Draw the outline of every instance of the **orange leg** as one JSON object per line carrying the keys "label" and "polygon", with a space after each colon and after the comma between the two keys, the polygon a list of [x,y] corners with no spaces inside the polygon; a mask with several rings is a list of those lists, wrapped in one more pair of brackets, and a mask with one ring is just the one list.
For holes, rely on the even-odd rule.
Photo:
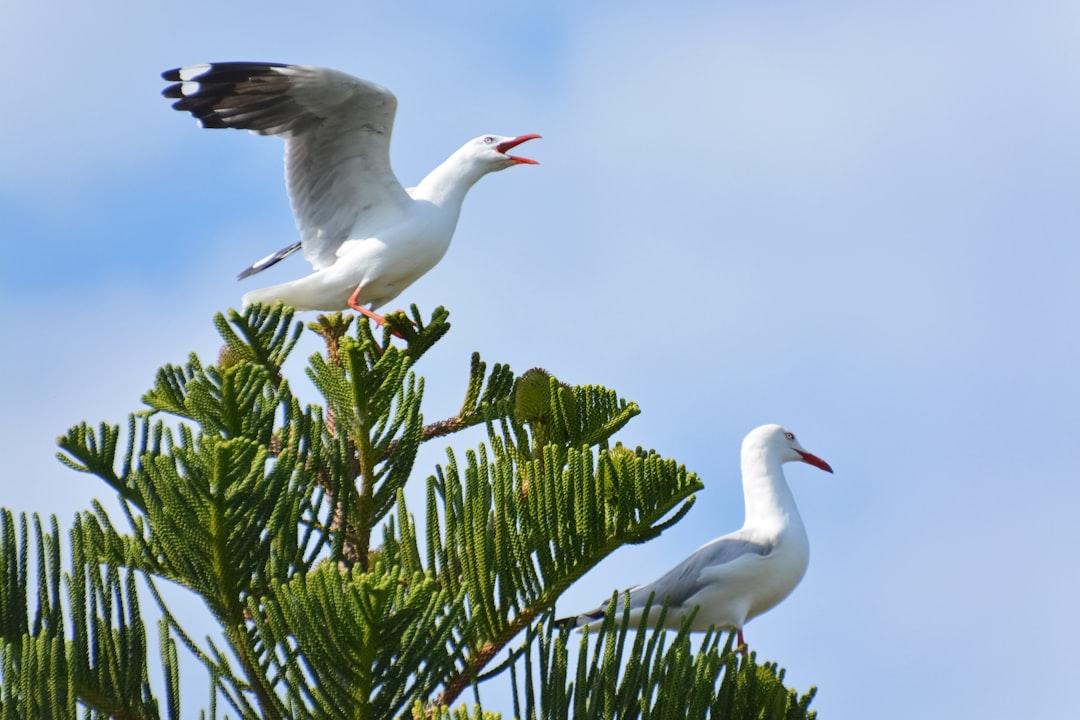
{"label": "orange leg", "polygon": [[748,655],[748,651],[747,646],[744,639],[743,632],[740,627],[737,631],[737,645],[736,652],[741,653],[745,659]]}
{"label": "orange leg", "polygon": [[362,287],[358,285],[348,300],[348,306],[365,316],[375,321],[377,328],[385,323],[385,318],[369,309],[362,306],[357,302],[357,299]]}

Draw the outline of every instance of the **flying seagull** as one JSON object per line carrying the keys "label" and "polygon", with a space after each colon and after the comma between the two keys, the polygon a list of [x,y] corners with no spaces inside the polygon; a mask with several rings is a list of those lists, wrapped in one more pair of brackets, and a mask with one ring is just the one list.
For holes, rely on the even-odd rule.
{"label": "flying seagull", "polygon": [[[784,463],[795,461],[804,462],[831,473],[832,469],[825,461],[805,450],[790,431],[776,424],[759,426],[748,434],[742,443],[741,462],[745,509],[745,522],[740,530],[710,541],[652,583],[632,588],[629,593],[630,619],[638,622],[650,596],[654,593],[654,611],[667,597],[669,605],[664,627],[679,630],[683,618],[698,607],[690,629],[704,632],[711,628],[737,631],[739,647],[745,655],[743,628],[746,622],[776,606],[790,594],[802,579],[808,566],[810,543],[782,469]],[[597,623],[603,619],[609,601],[605,601],[599,608],[559,621],[581,626]]]}
{"label": "flying seagull", "polygon": [[235,128],[284,138],[287,189],[302,239],[253,264],[239,275],[240,279],[256,274],[300,249],[315,271],[302,278],[246,293],[242,305],[280,301],[297,309],[331,311],[352,308],[381,324],[385,319],[373,311],[393,299],[438,263],[449,247],[466,193],[484,174],[537,161],[508,154],[511,149],[540,135],[529,134],[512,137],[488,134],[467,142],[413,188],[403,188],[390,167],[389,148],[397,101],[389,89],[329,68],[271,63],[231,62],[195,65],[166,71],[161,76],[172,83],[163,92],[176,110],[189,112],[207,128]]}

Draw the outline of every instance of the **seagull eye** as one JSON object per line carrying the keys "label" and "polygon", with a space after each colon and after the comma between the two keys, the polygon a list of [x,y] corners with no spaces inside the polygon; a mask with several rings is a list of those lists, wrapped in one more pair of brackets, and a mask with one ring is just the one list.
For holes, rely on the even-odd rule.
{"label": "seagull eye", "polygon": [[785,432],[784,434],[787,440],[792,441],[794,441],[795,437],[793,433],[789,432]]}
{"label": "seagull eye", "polygon": [[490,136],[488,136],[484,138],[485,145],[486,144],[490,144],[494,142],[494,138]]}

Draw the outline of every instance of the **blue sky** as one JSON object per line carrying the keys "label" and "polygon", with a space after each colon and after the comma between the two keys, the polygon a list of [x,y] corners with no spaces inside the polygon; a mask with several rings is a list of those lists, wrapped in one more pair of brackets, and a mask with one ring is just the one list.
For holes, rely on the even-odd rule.
{"label": "blue sky", "polygon": [[[5,3],[0,35],[7,112],[0,114],[0,203],[5,251],[0,300],[9,312],[0,378],[3,506],[69,517],[107,489],[54,461],[55,438],[79,420],[123,422],[163,363],[215,355],[219,343],[209,320],[260,281],[236,284],[235,272],[296,237],[281,178],[281,144],[243,133],[203,131],[160,98],[160,70],[210,60],[270,60],[331,66],[387,85],[400,99],[392,158],[401,181],[411,185],[465,141],[482,133],[542,133],[525,154],[542,162],[485,178],[470,194],[448,256],[393,305],[448,306],[455,329],[418,369],[428,377],[427,419],[449,416],[459,402],[471,350],[521,371],[540,364],[567,382],[607,384],[645,410],[619,437],[682,461],[707,484],[687,520],[654,542],[618,552],[563,597],[560,611],[589,608],[615,588],[653,579],[676,559],[742,523],[737,451],[744,433],[763,422],[783,423],[837,470],[833,477],[799,465],[787,470],[813,545],[809,573],[790,599],[746,628],[751,648],[786,667],[793,687],[820,686],[815,706],[824,718],[1048,716],[1067,704],[1076,669],[1080,474],[1076,471],[1080,288],[1080,6],[1070,0],[1017,2],[553,3],[533,7],[464,3],[185,3],[180,7],[112,1],[90,4]],[[263,274],[268,285],[308,272],[298,256]],[[425,451],[426,468],[445,456],[435,446]],[[511,709],[491,692],[488,709]],[[318,349],[310,338],[298,358]]]}

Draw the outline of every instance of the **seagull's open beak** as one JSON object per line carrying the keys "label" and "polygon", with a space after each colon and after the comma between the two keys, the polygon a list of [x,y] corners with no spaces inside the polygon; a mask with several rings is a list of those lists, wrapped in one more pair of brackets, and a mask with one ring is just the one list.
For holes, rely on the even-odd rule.
{"label": "seagull's open beak", "polygon": [[800,450],[796,450],[799,454],[804,462],[827,472],[833,473],[833,471],[829,464],[820,458],[810,453]]}
{"label": "seagull's open beak", "polygon": [[[504,154],[509,150],[529,140],[542,137],[537,134],[527,134],[499,143],[496,147],[497,151]],[[537,161],[527,158],[510,155],[507,156],[516,164],[539,164]]]}

